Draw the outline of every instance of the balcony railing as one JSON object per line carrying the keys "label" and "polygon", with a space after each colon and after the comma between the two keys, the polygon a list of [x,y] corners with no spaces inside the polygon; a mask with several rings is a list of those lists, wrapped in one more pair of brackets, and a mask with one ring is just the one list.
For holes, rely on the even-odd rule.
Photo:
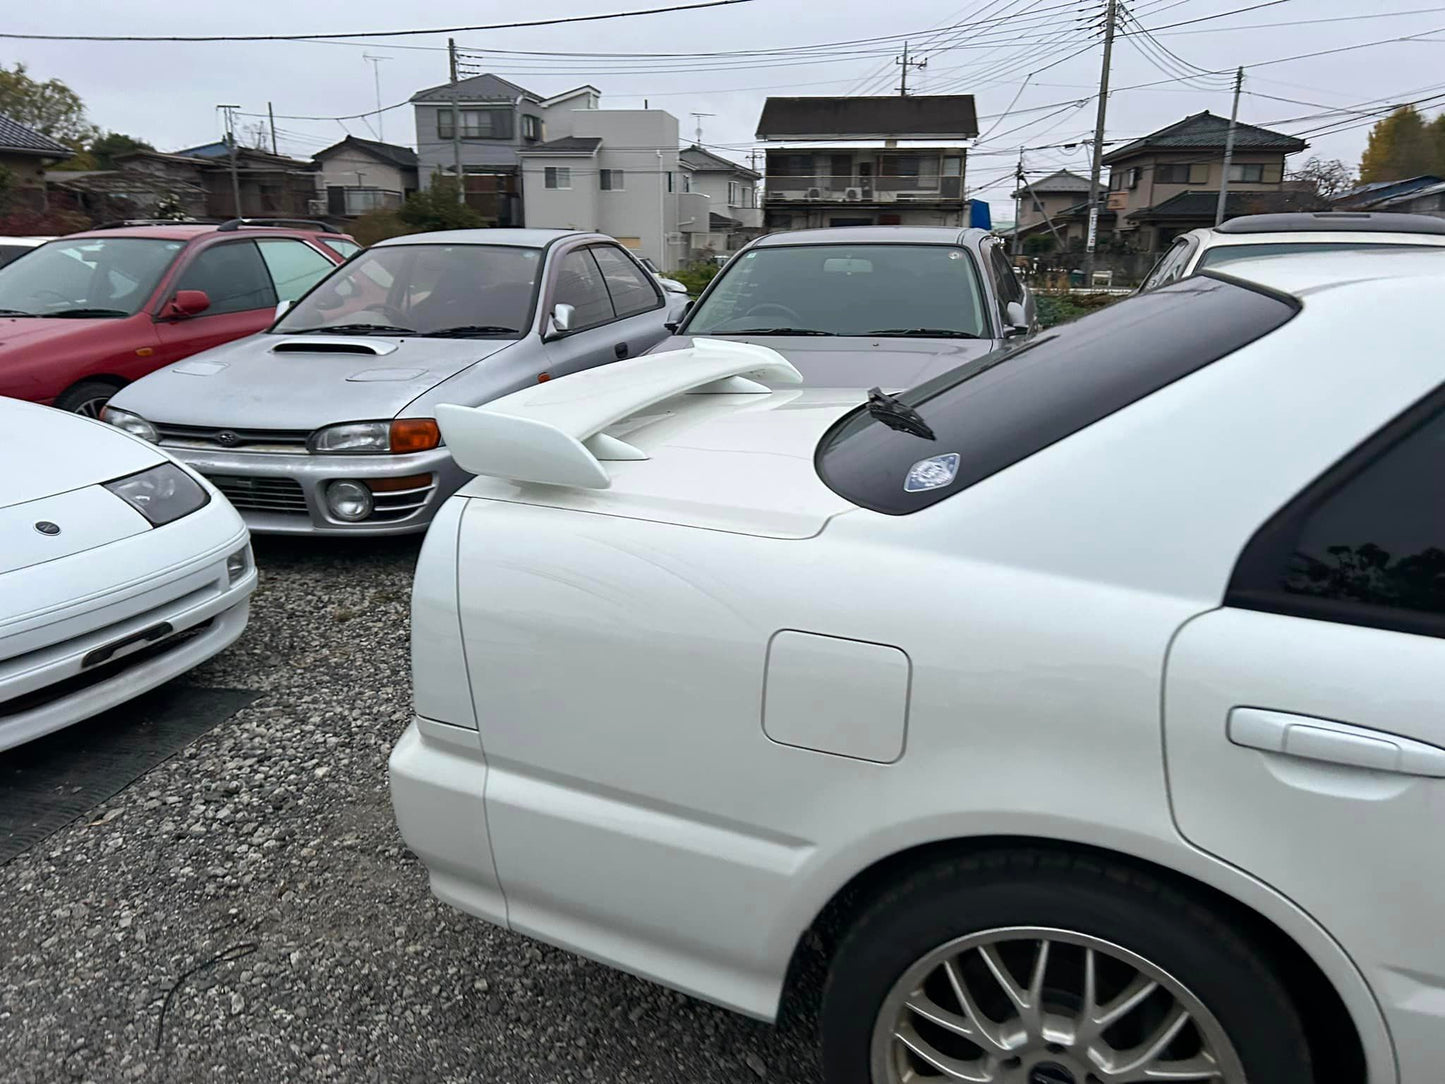
{"label": "balcony railing", "polygon": [[962,197],[961,177],[927,174],[848,176],[842,175],[802,176],[767,175],[765,197],[767,202],[804,202],[808,201],[873,203],[894,202],[956,201]]}

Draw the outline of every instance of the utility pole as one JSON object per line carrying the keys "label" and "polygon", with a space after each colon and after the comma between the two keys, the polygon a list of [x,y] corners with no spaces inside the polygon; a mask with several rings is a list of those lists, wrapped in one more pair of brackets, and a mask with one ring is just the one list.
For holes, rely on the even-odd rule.
{"label": "utility pole", "polygon": [[363,60],[370,62],[373,66],[376,104],[377,110],[377,127],[378,139],[384,141],[384,115],[382,111],[382,103],[379,76],[379,63],[391,59],[390,57],[367,54],[363,54]]}
{"label": "utility pole", "polygon": [[457,200],[459,204],[465,204],[465,195],[464,178],[462,167],[460,94],[458,88],[459,76],[457,47],[454,38],[448,38],[452,105],[451,109],[453,153],[457,188]]}
{"label": "utility pole", "polygon": [[274,114],[272,103],[268,101],[267,105],[272,147],[272,153],[279,155]]}
{"label": "utility pole", "polygon": [[1011,251],[1016,257],[1020,252],[1021,203],[1022,197],[1022,190],[1025,179],[1023,164],[1024,147],[1021,145],[1016,169],[1015,212],[1013,239]]}
{"label": "utility pole", "polygon": [[1091,285],[1094,266],[1099,214],[1098,193],[1101,170],[1108,95],[1112,46],[1116,27],[1117,0],[1107,0],[1104,43],[1093,147],[1089,194],[1089,210],[1085,268],[1085,285]]}
{"label": "utility pole", "polygon": [[695,119],[696,123],[695,134],[695,143],[701,147],[703,130],[702,123],[702,118],[715,116],[716,114],[701,112],[691,112],[691,116]]}
{"label": "utility pole", "polygon": [[901,80],[899,88],[900,96],[907,96],[907,79],[909,68],[921,69],[926,68],[928,62],[927,58],[920,60],[909,60],[909,42],[904,42],[902,58],[895,58],[895,63],[901,66]]}
{"label": "utility pole", "polygon": [[1225,215],[1229,178],[1236,130],[1238,109],[1243,77],[1243,67],[1238,67],[1234,84],[1233,101],[1229,127],[1227,131],[1223,161],[1223,167],[1214,223],[1217,227],[1223,220]]}
{"label": "utility pole", "polygon": [[234,120],[235,113],[240,107],[236,105],[219,105],[216,107],[224,113],[226,131],[226,140],[228,147],[230,170],[234,208],[234,217],[239,218],[243,217],[240,188]]}

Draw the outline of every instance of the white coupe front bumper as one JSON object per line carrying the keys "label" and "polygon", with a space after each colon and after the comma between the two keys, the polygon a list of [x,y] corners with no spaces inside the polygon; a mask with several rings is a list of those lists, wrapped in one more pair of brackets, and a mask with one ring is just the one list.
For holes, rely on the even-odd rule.
{"label": "white coupe front bumper", "polygon": [[[224,500],[217,500],[182,520],[73,555],[0,575],[0,751],[102,712],[184,673],[234,642],[244,630],[257,575],[249,555],[247,531]],[[246,549],[244,570],[228,571],[227,558]]]}

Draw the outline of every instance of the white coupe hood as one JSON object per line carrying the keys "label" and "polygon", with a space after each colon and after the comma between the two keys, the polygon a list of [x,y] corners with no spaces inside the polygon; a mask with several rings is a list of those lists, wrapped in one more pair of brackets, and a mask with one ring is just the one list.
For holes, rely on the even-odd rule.
{"label": "white coupe hood", "polygon": [[105,424],[54,409],[0,397],[0,509],[111,480],[152,467],[166,458],[157,450]]}

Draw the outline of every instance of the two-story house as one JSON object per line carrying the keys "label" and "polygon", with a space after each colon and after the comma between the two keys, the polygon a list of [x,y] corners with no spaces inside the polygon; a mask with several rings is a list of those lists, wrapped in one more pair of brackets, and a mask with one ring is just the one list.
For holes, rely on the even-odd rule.
{"label": "two-story house", "polygon": [[9,179],[4,191],[0,193],[6,204],[0,211],[41,210],[45,207],[45,168],[70,157],[73,151],[55,140],[0,113],[0,170],[4,170]]}
{"label": "two-story house", "polygon": [[598,89],[586,85],[548,99],[495,75],[485,74],[419,91],[411,97],[416,127],[419,182],[427,188],[433,175],[455,176],[458,157],[461,165],[466,202],[496,226],[521,226],[525,220],[517,151],[546,141],[546,119],[549,112],[596,107]]}
{"label": "two-story house", "polygon": [[709,197],[709,229],[705,234],[693,236],[699,252],[724,255],[739,248],[761,232],[763,210],[759,207],[757,182],[762,178],[759,173],[693,144],[679,152],[680,164],[691,172],[693,190]]}
{"label": "two-story house", "polygon": [[1017,206],[1015,231],[1022,236],[1038,233],[1050,234],[1050,223],[1062,233],[1062,224],[1057,221],[1060,215],[1086,201],[1090,183],[1088,178],[1064,169],[1019,186],[1011,195]]}
{"label": "two-story house", "polygon": [[[1230,121],[1205,110],[1104,154],[1102,162],[1110,167],[1106,212],[1100,226],[1116,229],[1119,239],[1138,250],[1157,251],[1167,246],[1177,234],[1214,223],[1222,176],[1225,144]],[[1303,150],[1308,144],[1296,137],[1240,122],[1235,131],[1224,217],[1270,212],[1318,209],[1319,201],[1311,189],[1284,181],[1285,157]],[[1087,219],[1087,192],[1082,206],[1064,216],[1076,220]]]}
{"label": "two-story house", "polygon": [[757,128],[758,139],[784,145],[766,152],[764,225],[768,229],[863,225],[967,225],[970,211],[964,188],[965,152],[962,141],[978,135],[974,99],[971,95],[904,96],[767,98]]}
{"label": "two-story house", "polygon": [[546,113],[549,139],[519,150],[528,226],[593,230],[613,236],[639,256],[652,259],[659,269],[670,270],[682,265],[711,229],[710,198],[692,190],[692,172],[679,159],[677,118],[662,110],[576,108],[564,110],[555,106]]}
{"label": "two-story house", "polygon": [[325,200],[327,216],[341,218],[354,217],[374,210],[396,208],[419,186],[418,154],[410,148],[348,135],[341,141],[314,154],[313,159],[318,169],[318,184]]}

